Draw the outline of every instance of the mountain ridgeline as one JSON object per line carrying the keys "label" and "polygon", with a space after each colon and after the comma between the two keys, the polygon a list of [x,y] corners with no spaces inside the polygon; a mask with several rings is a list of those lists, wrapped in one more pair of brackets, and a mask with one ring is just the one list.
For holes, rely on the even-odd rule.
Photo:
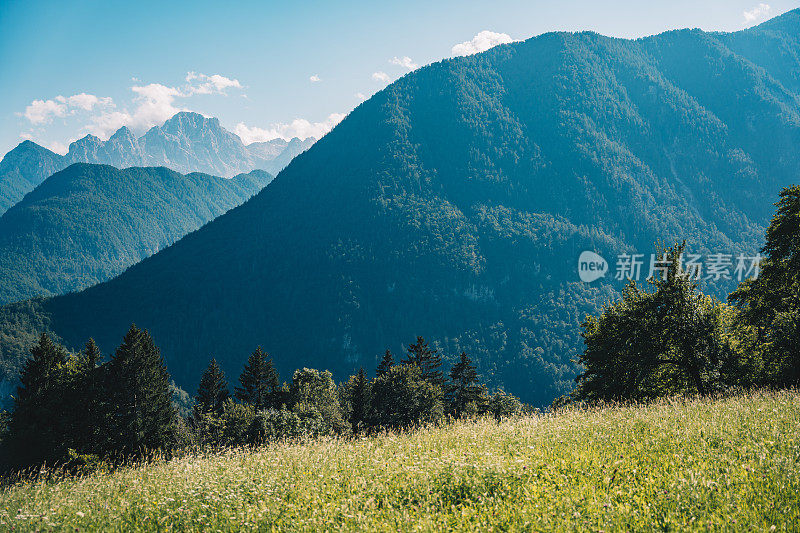
{"label": "mountain ridgeline", "polygon": [[129,168],[122,171],[110,166],[78,163],[52,175],[0,218],[0,304],[22,300],[37,296],[59,294],[81,289],[109,279],[137,262],[167,246],[253,196],[271,180],[272,176],[263,171],[255,171],[229,179],[195,173],[184,175],[165,168]]}
{"label": "mountain ridgeline", "polygon": [[[590,33],[553,33],[428,66],[403,77],[358,107],[330,133],[297,158],[254,198],[110,281],[75,294],[4,308],[0,335],[10,338],[15,330],[44,325],[75,348],[92,335],[107,353],[133,322],[149,330],[161,346],[170,371],[180,385],[192,386],[212,354],[230,376],[243,363],[242,356],[259,344],[272,355],[281,373],[300,366],[329,368],[340,378],[360,367],[373,368],[386,347],[400,353],[403,340],[423,334],[451,357],[466,350],[487,380],[530,402],[544,404],[570,389],[579,370],[574,360],[581,347],[580,322],[617,294],[623,284],[607,277],[589,285],[579,281],[575,264],[582,250],[593,250],[609,259],[621,253],[652,253],[654,243],[688,240],[688,249],[698,253],[756,253],[780,188],[798,181],[800,170],[800,12],[795,11],[759,27],[733,34],[675,31],[631,42]],[[722,297],[731,286],[722,284],[708,287]]]}
{"label": "mountain ridgeline", "polygon": [[228,177],[258,169],[276,175],[294,157],[307,149],[315,142],[314,138],[285,140],[279,139],[245,145],[238,136],[222,127],[217,119],[190,112],[179,112],[160,126],[153,127],[138,139],[128,127],[122,127],[105,142],[90,134],[70,144],[68,154],[62,156],[27,140],[6,155],[0,164],[0,214],[16,203],[46,178],[55,172],[77,162],[111,165],[118,168],[163,166],[183,174],[199,172],[217,176]]}

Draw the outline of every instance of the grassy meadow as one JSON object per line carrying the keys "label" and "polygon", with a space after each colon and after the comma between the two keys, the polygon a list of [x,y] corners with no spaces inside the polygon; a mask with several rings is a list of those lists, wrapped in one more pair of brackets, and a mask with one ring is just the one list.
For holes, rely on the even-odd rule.
{"label": "grassy meadow", "polygon": [[579,409],[503,421],[484,420],[454,423],[405,434],[388,434],[353,440],[322,440],[194,455],[75,478],[59,478],[19,483],[0,492],[0,530],[205,531],[288,530],[444,531],[448,530],[575,531],[800,531],[800,393],[785,392],[753,394],[710,401],[675,399],[644,406]]}

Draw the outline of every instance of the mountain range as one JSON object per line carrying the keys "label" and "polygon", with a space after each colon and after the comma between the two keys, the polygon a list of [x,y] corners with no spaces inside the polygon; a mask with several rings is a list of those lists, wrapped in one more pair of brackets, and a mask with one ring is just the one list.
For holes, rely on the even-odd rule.
{"label": "mountain range", "polygon": [[68,154],[61,156],[30,141],[25,141],[7,154],[0,163],[0,214],[19,201],[47,177],[71,164],[80,162],[111,165],[118,168],[163,166],[184,174],[198,172],[217,176],[228,177],[258,169],[275,175],[293,158],[307,149],[315,142],[314,138],[285,140],[279,139],[245,145],[238,136],[222,127],[218,119],[190,112],[179,112],[160,126],[153,127],[138,139],[129,128],[123,126],[105,142],[92,135],[88,135],[70,144]]}
{"label": "mountain range", "polygon": [[[33,331],[46,329],[76,348],[92,335],[106,353],[112,351],[132,321],[152,332],[177,383],[192,390],[209,358],[214,355],[230,376],[236,376],[248,354],[259,344],[272,355],[281,373],[304,365],[331,369],[339,379],[361,366],[371,370],[386,347],[400,355],[417,334],[427,337],[450,359],[464,349],[491,383],[541,406],[570,389],[578,370],[574,360],[581,347],[580,322],[616,296],[623,285],[609,276],[589,285],[578,280],[577,259],[587,249],[611,259],[622,253],[652,254],[655,243],[685,240],[696,253],[756,253],[780,187],[798,182],[800,159],[800,11],[794,11],[763,25],[731,35],[683,29],[633,41],[590,33],[550,33],[474,55],[435,63],[408,74],[360,105],[330,133],[290,163],[271,184],[252,199],[107,282],[75,294],[5,306],[0,313],[0,356],[10,381]],[[705,286],[722,298],[731,283]]]}
{"label": "mountain range", "polygon": [[52,175],[0,217],[0,303],[75,291],[109,279],[146,257],[164,248],[251,197],[272,180],[271,174],[258,170],[229,179],[196,173],[183,175],[163,167],[118,169],[110,166],[78,163]]}

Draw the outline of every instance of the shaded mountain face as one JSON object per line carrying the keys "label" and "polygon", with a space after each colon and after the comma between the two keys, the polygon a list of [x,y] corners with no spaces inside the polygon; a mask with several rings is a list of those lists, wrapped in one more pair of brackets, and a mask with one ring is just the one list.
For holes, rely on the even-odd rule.
{"label": "shaded mountain face", "polygon": [[251,197],[273,178],[264,171],[256,171],[229,179],[200,174],[182,175],[165,168],[129,168],[121,171],[108,165],[74,164],[50,177],[0,218],[0,304],[45,295],[61,294],[81,289],[109,279],[146,257],[164,248]]}
{"label": "shaded mountain face", "polygon": [[[257,344],[269,351],[284,374],[302,365],[330,369],[340,378],[362,366],[373,369],[385,347],[398,353],[417,334],[436,342],[449,358],[464,349],[478,361],[479,371],[493,383],[540,405],[569,390],[578,371],[573,360],[581,348],[579,323],[623,288],[609,276],[590,285],[579,281],[576,262],[581,251],[593,250],[613,262],[619,253],[653,253],[653,243],[687,239],[690,250],[699,253],[753,254],[759,247],[779,188],[797,181],[800,168],[800,96],[792,82],[798,73],[798,16],[795,12],[767,26],[732,35],[682,30],[632,42],[589,33],[545,35],[475,55],[436,63],[407,75],[357,108],[333,131],[290,164],[272,184],[248,202],[108,282],[73,295],[3,308],[0,333],[8,338],[43,323],[73,347],[93,336],[107,352],[112,350],[132,321],[152,331],[178,384],[192,389],[212,354],[234,377]],[[722,296],[731,284],[705,287]]]}
{"label": "shaded mountain face", "polygon": [[105,142],[91,134],[70,144],[68,153],[64,157],[27,140],[7,154],[0,166],[0,214],[20,200],[47,177],[73,163],[94,163],[111,165],[117,168],[163,166],[181,173],[200,172],[223,177],[229,177],[259,169],[274,175],[284,168],[293,158],[316,142],[313,138],[305,139],[279,140],[244,145],[239,137],[222,127],[217,118],[208,118],[196,113],[181,112],[166,121],[164,125],[151,128],[139,139],[126,127],[121,128]]}
{"label": "shaded mountain face", "polygon": [[25,141],[6,154],[0,163],[0,215],[23,198],[25,194],[33,189],[45,179],[64,166],[63,157],[30,141]]}

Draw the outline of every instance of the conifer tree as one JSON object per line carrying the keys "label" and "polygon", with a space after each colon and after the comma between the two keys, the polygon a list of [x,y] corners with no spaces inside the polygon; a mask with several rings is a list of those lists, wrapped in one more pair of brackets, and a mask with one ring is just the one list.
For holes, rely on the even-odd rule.
{"label": "conifer tree", "polygon": [[249,358],[239,379],[241,385],[235,389],[235,397],[244,403],[251,405],[257,410],[273,407],[279,407],[281,388],[278,374],[271,360],[259,346]]}
{"label": "conifer tree", "polygon": [[222,414],[224,403],[230,396],[227,382],[224,373],[214,358],[212,358],[207,368],[202,375],[198,389],[195,405],[195,413],[203,413],[212,412],[216,414]]}
{"label": "conifer tree", "polygon": [[760,276],[745,281],[728,299],[738,307],[737,324],[751,327],[754,333],[746,342],[749,351],[760,355],[763,367],[760,385],[787,387],[800,385],[800,185],[781,190],[776,212],[766,232],[766,243],[762,250],[766,257],[762,262]]}
{"label": "conifer tree", "polygon": [[408,354],[402,364],[409,364],[416,365],[420,370],[422,374],[422,378],[435,386],[443,388],[445,382],[444,375],[441,369],[442,361],[438,351],[429,347],[427,342],[419,335],[416,343],[413,343],[407,348]]}
{"label": "conifer tree", "polygon": [[363,367],[361,367],[353,384],[351,400],[351,420],[352,430],[354,434],[358,433],[363,427],[367,419],[369,402],[368,391],[368,382]]}
{"label": "conifer tree", "polygon": [[110,362],[106,383],[110,404],[113,407],[110,424],[115,452],[125,455],[142,453],[167,448],[170,443],[172,435],[172,425],[176,415],[171,401],[170,378],[160,353],[149,333],[132,325]]}
{"label": "conifer tree", "polygon": [[377,367],[376,374],[377,377],[385,376],[389,372],[390,368],[394,365],[394,359],[391,350],[387,349],[382,359]]}
{"label": "conifer tree", "polygon": [[80,414],[77,420],[76,434],[77,450],[82,453],[97,453],[104,448],[108,428],[106,413],[108,407],[104,400],[102,373],[104,369],[99,366],[102,355],[94,340],[90,338],[80,355],[76,378],[74,382],[72,397]]}
{"label": "conifer tree", "polygon": [[479,383],[476,367],[472,362],[465,352],[462,352],[458,363],[452,367],[450,374],[451,382],[448,387],[447,398],[451,411],[456,417],[461,417],[471,404],[475,407],[476,411],[481,409],[486,400],[483,387]]}
{"label": "conifer tree", "polygon": [[14,399],[14,408],[9,425],[9,449],[7,455],[11,460],[10,467],[21,468],[45,462],[52,463],[63,458],[66,454],[65,435],[69,433],[69,422],[65,419],[64,400],[66,391],[65,380],[65,368],[68,358],[66,350],[52,341],[48,335],[42,333],[37,344],[31,351],[31,357],[25,362],[20,375],[20,383]]}

